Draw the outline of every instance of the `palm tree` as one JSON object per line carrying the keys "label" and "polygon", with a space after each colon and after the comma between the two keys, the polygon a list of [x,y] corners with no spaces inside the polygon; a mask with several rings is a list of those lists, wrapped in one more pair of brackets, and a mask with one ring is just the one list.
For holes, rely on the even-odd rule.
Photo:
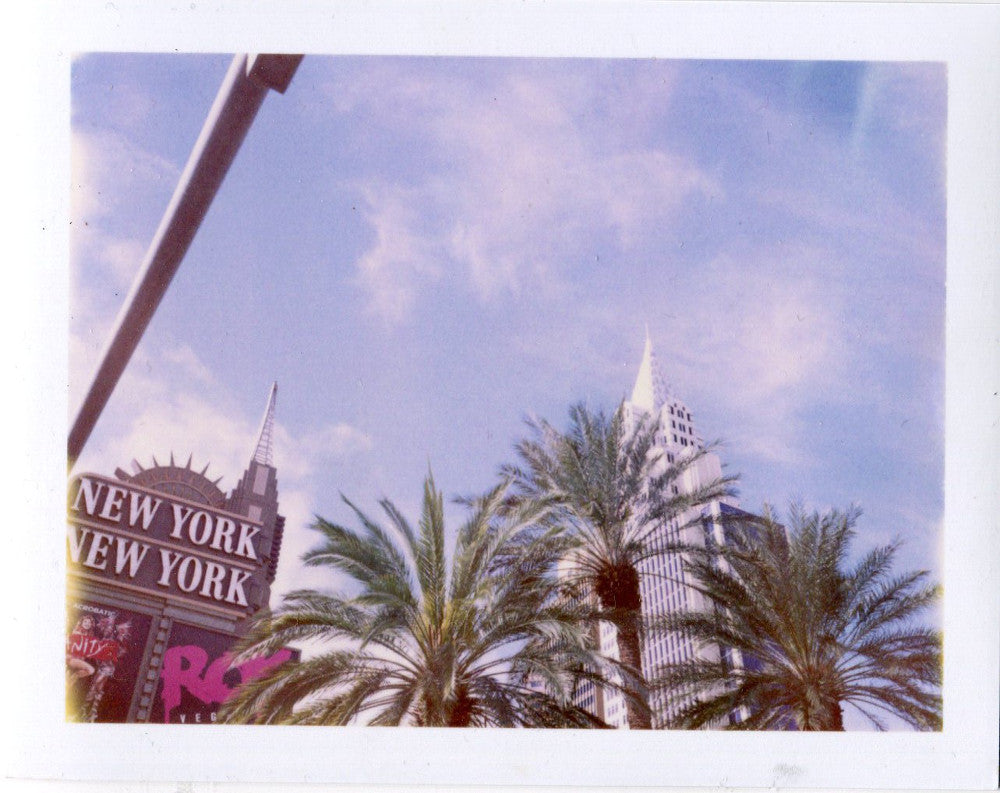
{"label": "palm tree", "polygon": [[[667,667],[658,684],[666,687],[691,686],[701,697],[679,715],[676,726],[691,728],[722,725],[745,729],[844,730],[843,709],[847,703],[859,709],[877,729],[885,729],[884,715],[891,714],[919,729],[941,729],[941,646],[939,632],[914,624],[914,616],[934,602],[938,592],[925,571],[896,575],[892,569],[898,543],[876,548],[852,565],[849,552],[860,510],[808,513],[793,505],[787,530],[766,509],[764,517],[729,527],[725,543],[685,550],[685,565],[695,585],[713,606],[707,611],[667,616],[662,628],[685,631],[701,642],[723,648],[720,661],[694,660]],[[743,663],[730,663],[735,649]],[[730,717],[741,711],[742,721]]]}
{"label": "palm tree", "polygon": [[629,424],[622,405],[611,417],[578,404],[571,408],[569,431],[562,433],[543,420],[528,420],[532,436],[515,445],[520,464],[504,466],[500,472],[515,481],[521,497],[553,500],[557,506],[556,516],[572,549],[562,557],[560,574],[566,584],[577,585],[580,592],[595,596],[600,608],[597,617],[616,627],[619,656],[627,676],[622,682],[632,695],[625,698],[628,723],[631,729],[651,728],[649,701],[642,669],[641,563],[661,551],[655,535],[663,525],[680,518],[691,509],[731,493],[732,478],[721,478],[694,488],[681,484],[709,449],[692,450],[688,455],[666,460],[657,449],[656,436],[661,430],[658,420],[650,418]]}
{"label": "palm tree", "polygon": [[429,474],[425,482],[422,513],[417,531],[388,499],[379,503],[388,519],[388,528],[374,521],[345,499],[361,526],[353,530],[318,518],[313,526],[322,536],[322,543],[303,557],[307,565],[330,568],[353,580],[352,594],[329,594],[314,590],[292,591],[273,614],[263,617],[239,648],[238,659],[265,655],[296,641],[323,648],[298,664],[287,664],[243,686],[219,713],[228,722],[450,726],[603,726],[595,717],[571,704],[573,687],[579,680],[599,674],[605,664],[591,648],[577,608],[559,596],[549,572],[551,558],[565,544],[556,534],[535,529],[550,507],[544,503],[509,504],[507,484],[470,503],[474,514],[459,531],[450,562],[447,557],[442,497]]}

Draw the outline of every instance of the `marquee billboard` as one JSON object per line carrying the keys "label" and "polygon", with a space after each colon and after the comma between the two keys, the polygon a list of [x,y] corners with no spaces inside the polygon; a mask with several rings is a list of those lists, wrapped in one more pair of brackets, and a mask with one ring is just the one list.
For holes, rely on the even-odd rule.
{"label": "marquee billboard", "polygon": [[144,467],[132,459],[130,473],[117,467],[112,477],[83,472],[71,477],[68,490],[66,671],[67,721],[211,723],[220,705],[238,685],[295,656],[295,651],[283,650],[267,658],[232,665],[230,649],[249,630],[253,616],[269,605],[270,587],[275,578],[286,518],[278,513],[277,471],[271,462],[276,384],[271,390],[260,437],[246,468],[227,494],[206,476],[207,465],[199,472],[191,467],[191,458],[181,467],[171,455],[168,463]]}
{"label": "marquee billboard", "polygon": [[264,579],[266,564],[259,546],[262,525],[248,517],[152,490],[138,485],[86,473],[71,481],[69,498],[68,565],[72,573],[88,578],[104,580],[126,590],[149,593],[195,608],[221,613],[237,619],[262,607],[267,585]]}
{"label": "marquee billboard", "polygon": [[215,722],[219,706],[233,694],[238,686],[264,674],[275,666],[298,659],[298,651],[284,648],[267,657],[254,659],[235,665],[229,650],[233,642],[232,637],[184,624],[175,624],[162,662],[160,675],[150,721],[162,723],[204,724]]}

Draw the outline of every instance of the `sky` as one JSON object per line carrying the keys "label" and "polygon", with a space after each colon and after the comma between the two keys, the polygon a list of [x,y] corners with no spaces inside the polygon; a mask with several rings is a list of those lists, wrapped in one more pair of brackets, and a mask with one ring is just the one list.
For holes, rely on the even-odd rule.
{"label": "sky", "polygon": [[[286,530],[274,592],[331,582],[297,560],[314,542],[313,515],[350,523],[341,493],[371,513],[386,496],[415,520],[428,470],[447,497],[471,495],[491,487],[531,414],[564,426],[572,403],[610,411],[632,390],[648,326],[664,374],[706,439],[719,439],[727,472],[737,474],[744,509],[800,501],[812,509],[861,505],[858,551],[901,537],[900,569],[942,570],[947,73],[943,63],[306,56],[286,93],[269,94],[197,236],[74,470],[102,473],[176,456],[232,488],[249,460],[271,382],[279,382],[275,460]],[[229,55],[85,54],[74,57],[71,75],[70,410],[73,415],[230,62]],[[464,512],[451,505],[448,518],[455,529]]]}

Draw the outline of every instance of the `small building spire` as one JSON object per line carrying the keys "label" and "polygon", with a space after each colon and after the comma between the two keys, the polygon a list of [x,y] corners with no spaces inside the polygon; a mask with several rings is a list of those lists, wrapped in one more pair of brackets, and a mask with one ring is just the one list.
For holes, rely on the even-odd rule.
{"label": "small building spire", "polygon": [[274,418],[277,390],[277,383],[274,381],[271,388],[267,405],[261,425],[255,450],[251,461],[273,467],[273,440]]}
{"label": "small building spire", "polygon": [[636,381],[631,396],[631,403],[638,407],[650,412],[656,412],[667,402],[670,396],[670,389],[660,371],[647,325],[644,351]]}

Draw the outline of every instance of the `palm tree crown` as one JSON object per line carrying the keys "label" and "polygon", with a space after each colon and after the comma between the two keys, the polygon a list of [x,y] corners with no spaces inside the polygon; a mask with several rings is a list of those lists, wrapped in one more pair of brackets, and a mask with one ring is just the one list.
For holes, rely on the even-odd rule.
{"label": "palm tree crown", "polygon": [[659,528],[694,508],[731,493],[732,478],[720,478],[698,487],[681,486],[685,476],[710,449],[696,450],[668,462],[658,450],[656,439],[660,426],[656,419],[627,423],[622,406],[611,417],[578,404],[570,409],[570,428],[564,434],[543,420],[528,420],[531,436],[515,445],[520,464],[502,467],[502,473],[512,478],[523,497],[553,500],[557,506],[556,519],[566,534],[571,549],[562,559],[560,574],[565,582],[579,584],[582,592],[594,595],[600,605],[599,618],[616,626],[620,660],[630,678],[632,696],[625,699],[629,727],[649,729],[652,722],[642,670],[642,635],[640,563],[661,551],[653,536]]}
{"label": "palm tree crown", "polygon": [[322,543],[303,557],[307,565],[329,567],[354,581],[354,593],[342,596],[304,589],[285,596],[282,606],[261,620],[240,647],[240,658],[265,654],[296,640],[323,645],[323,651],[296,664],[285,665],[243,687],[220,711],[225,721],[438,726],[592,726],[597,720],[570,703],[574,683],[602,667],[581,626],[579,609],[559,597],[549,573],[552,558],[564,544],[554,533],[536,530],[550,506],[542,502],[511,505],[506,484],[471,503],[473,514],[459,532],[448,568],[442,498],[429,475],[425,482],[422,515],[416,531],[389,500],[380,503],[390,525],[388,530],[349,503],[361,526],[355,531],[318,518],[313,526],[322,536]]}
{"label": "palm tree crown", "polygon": [[[705,612],[668,615],[661,628],[686,631],[700,641],[725,648],[719,661],[696,660],[669,666],[657,684],[667,687],[694,686],[702,697],[683,712],[675,726],[693,728],[714,725],[754,729],[843,730],[843,705],[856,706],[878,729],[885,729],[884,715],[891,714],[920,729],[941,729],[941,650],[939,633],[913,624],[913,616],[934,602],[938,588],[927,583],[927,572],[894,575],[892,565],[898,543],[876,548],[851,566],[847,556],[860,510],[809,514],[793,506],[787,530],[766,510],[764,517],[729,527],[726,543],[713,547],[685,548],[686,565],[695,585],[713,606]],[[732,661],[736,649],[743,663]]]}

